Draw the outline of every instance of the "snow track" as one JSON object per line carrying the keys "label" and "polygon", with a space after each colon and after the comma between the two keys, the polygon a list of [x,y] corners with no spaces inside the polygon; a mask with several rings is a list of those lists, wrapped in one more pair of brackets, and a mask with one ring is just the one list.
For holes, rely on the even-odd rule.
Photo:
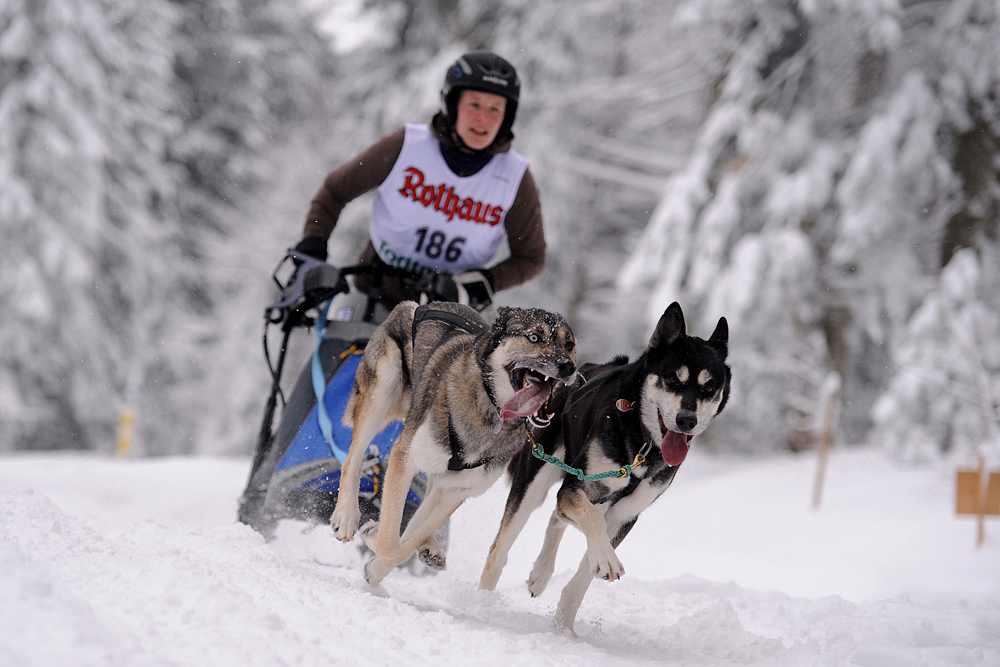
{"label": "snow track", "polygon": [[[549,623],[559,592],[582,553],[582,538],[568,533],[553,581],[542,597],[530,599],[523,584],[547,518],[540,510],[516,545],[496,593],[474,590],[507,491],[500,485],[459,510],[452,524],[449,569],[436,577],[394,571],[378,591],[370,592],[361,575],[362,555],[355,546],[338,544],[327,530],[285,521],[271,544],[231,518],[248,466],[244,460],[176,459],[123,461],[76,455],[0,457],[0,665],[209,665],[213,666],[393,664],[468,665],[655,665],[1000,665],[999,526],[988,526],[988,543],[975,552],[973,526],[948,514],[941,472],[896,470],[870,454],[849,453],[833,457],[828,505],[819,512],[789,508],[810,466],[806,458],[748,462],[707,460],[694,454],[672,489],[640,521],[620,553],[629,573],[617,583],[594,582],[576,621],[579,639],[552,634]],[[902,546],[893,576],[881,577],[891,557],[871,530],[882,519],[856,510],[874,497]],[[858,578],[843,594],[802,595],[800,591],[813,572],[816,590],[849,581],[837,563],[854,549],[856,555],[846,565]],[[930,562],[961,565],[938,585],[921,585]],[[782,551],[770,572],[751,577],[738,564],[746,560],[756,569]],[[872,599],[858,593],[865,582],[873,582]],[[923,528],[911,534],[903,511]],[[734,527],[757,514],[758,520],[741,531]],[[888,499],[902,490],[908,496],[894,505]],[[869,475],[882,480],[873,497]],[[823,528],[840,532],[825,539]]]}

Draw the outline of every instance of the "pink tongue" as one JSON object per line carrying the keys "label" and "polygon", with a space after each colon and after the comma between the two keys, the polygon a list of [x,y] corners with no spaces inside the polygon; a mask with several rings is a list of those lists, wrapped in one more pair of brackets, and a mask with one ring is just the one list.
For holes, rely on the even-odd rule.
{"label": "pink tongue", "polygon": [[678,466],[684,461],[689,449],[688,442],[692,436],[668,430],[663,439],[661,445],[661,451],[663,459],[669,466]]}
{"label": "pink tongue", "polygon": [[532,415],[540,409],[550,395],[550,388],[544,384],[537,384],[529,382],[528,386],[515,393],[500,410],[500,420],[507,420]]}

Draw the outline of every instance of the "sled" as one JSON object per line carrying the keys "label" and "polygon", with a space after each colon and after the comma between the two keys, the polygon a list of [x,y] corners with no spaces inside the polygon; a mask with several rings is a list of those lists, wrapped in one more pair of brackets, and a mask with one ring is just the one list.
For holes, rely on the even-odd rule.
{"label": "sled", "polygon": [[[389,267],[355,266],[339,268],[291,250],[271,274],[281,297],[265,309],[264,354],[273,379],[257,440],[248,482],[239,504],[238,519],[270,539],[280,519],[291,519],[318,524],[329,523],[340,489],[340,467],[351,441],[351,429],[341,423],[364,347],[378,325],[390,314],[378,300],[380,281],[387,275],[402,279],[421,294],[422,300],[441,300],[432,287],[440,282]],[[378,519],[382,481],[391,449],[402,429],[402,422],[393,422],[374,438],[365,457],[359,493],[361,524]],[[290,338],[294,331],[315,327],[316,349],[305,365],[286,400],[281,383]],[[402,528],[420,505],[427,485],[424,475],[415,475],[408,493]],[[281,340],[276,363],[272,364],[268,336],[273,327],[281,327]],[[356,289],[346,279],[352,275],[365,275],[374,287],[365,294]],[[447,540],[447,523],[436,536],[443,549]],[[274,423],[279,401],[283,406],[276,429]]]}

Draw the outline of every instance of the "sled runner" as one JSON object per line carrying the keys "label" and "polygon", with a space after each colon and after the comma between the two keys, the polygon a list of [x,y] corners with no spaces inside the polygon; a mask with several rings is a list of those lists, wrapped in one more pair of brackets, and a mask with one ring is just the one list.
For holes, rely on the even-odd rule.
{"label": "sled runner", "polygon": [[[339,493],[341,465],[351,441],[351,429],[341,423],[364,347],[379,323],[388,316],[388,311],[378,300],[382,279],[388,276],[398,277],[421,294],[422,300],[444,300],[436,288],[440,283],[435,274],[419,276],[386,266],[356,266],[339,268],[291,250],[275,270],[272,277],[280,292],[280,299],[265,309],[264,352],[273,381],[259,432],[248,482],[239,504],[238,519],[270,539],[279,519],[293,519],[316,523],[328,523]],[[365,459],[359,492],[362,523],[378,518],[381,484],[391,448],[402,429],[402,422],[393,422],[374,438]],[[281,383],[290,338],[294,330],[315,327],[316,347],[286,399]],[[427,485],[422,475],[414,476],[404,510],[403,527],[419,506]],[[281,342],[276,362],[272,364],[268,335],[272,327],[281,327]],[[347,276],[364,275],[373,286],[366,295],[350,285]],[[274,425],[279,399],[283,405],[276,429]],[[444,548],[447,523],[437,537]]]}

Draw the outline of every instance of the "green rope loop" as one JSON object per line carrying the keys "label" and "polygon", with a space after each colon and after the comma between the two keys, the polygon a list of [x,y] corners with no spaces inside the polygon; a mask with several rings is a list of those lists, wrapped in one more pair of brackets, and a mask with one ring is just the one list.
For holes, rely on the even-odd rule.
{"label": "green rope loop", "polygon": [[534,439],[532,433],[527,430],[533,456],[547,463],[555,465],[566,472],[572,474],[580,481],[596,481],[610,477],[623,478],[630,476],[633,468],[642,466],[646,458],[642,453],[637,454],[632,464],[624,466],[618,469],[592,475],[585,475],[583,470],[572,467],[555,457],[544,453],[543,449]]}

